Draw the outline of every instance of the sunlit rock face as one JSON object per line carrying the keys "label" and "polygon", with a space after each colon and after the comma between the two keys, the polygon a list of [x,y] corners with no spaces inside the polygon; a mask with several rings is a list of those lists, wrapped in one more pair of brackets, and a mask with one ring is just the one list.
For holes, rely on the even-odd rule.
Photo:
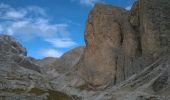
{"label": "sunlit rock face", "polygon": [[92,11],[90,12],[87,23],[86,28],[85,34],[86,46],[83,57],[80,61],[78,65],[79,67],[80,75],[85,79],[91,84],[95,86],[97,86],[109,84],[116,84],[126,79],[131,75],[134,73],[133,67],[134,59],[135,58],[139,56],[140,56],[141,51],[140,50],[139,40],[138,42],[137,34],[131,25],[129,21],[129,13],[125,9],[114,7],[108,5],[96,4]]}
{"label": "sunlit rock face", "polygon": [[108,5],[96,4],[92,11],[90,12],[86,26],[85,37],[86,45],[83,57],[81,59],[78,64],[77,64],[80,76],[87,81],[88,84],[94,86],[107,86],[110,84],[117,84],[122,82],[147,67],[148,65],[153,63],[156,59],[160,58],[160,56],[169,52],[169,38],[170,24],[169,26],[170,21],[169,19],[170,15],[168,12],[170,9],[170,1],[166,0],[138,0],[134,5],[130,12],[120,8],[114,7]]}

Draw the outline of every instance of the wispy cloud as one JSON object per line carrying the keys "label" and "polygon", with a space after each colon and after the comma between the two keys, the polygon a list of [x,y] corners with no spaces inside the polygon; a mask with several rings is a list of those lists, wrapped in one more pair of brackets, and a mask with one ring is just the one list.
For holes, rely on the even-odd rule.
{"label": "wispy cloud", "polygon": [[[71,40],[69,37],[69,33],[70,34],[68,30],[69,25],[69,21],[68,23],[50,23],[51,21],[48,17],[48,13],[47,15],[46,10],[40,7],[36,6],[28,6],[24,8],[14,8],[9,5],[1,3],[0,6],[0,32],[3,33],[7,33],[7,34],[19,37],[24,41],[28,41],[33,39],[36,38],[40,38],[42,39],[47,42],[54,44],[50,41],[46,41],[48,39],[55,38],[55,41],[57,41],[61,43],[60,45],[56,45],[56,47],[64,47],[69,46],[66,48],[70,47],[71,44],[68,43],[71,41],[64,42],[59,38],[63,38],[62,39],[67,37],[68,38]],[[72,42],[72,46],[74,43],[75,42]]]}
{"label": "wispy cloud", "polygon": [[128,10],[131,10],[132,5],[128,6],[124,9]]}
{"label": "wispy cloud", "polygon": [[47,56],[54,57],[60,57],[63,53],[55,49],[65,48],[69,48],[75,46],[77,43],[70,38],[69,35],[70,33],[68,29],[70,24],[71,25],[75,22],[70,22],[70,21],[62,23],[50,23],[53,22],[49,17],[45,9],[42,8],[38,6],[28,6],[20,8],[19,7],[15,8],[7,4],[1,3],[0,4],[0,33],[11,35],[21,39],[21,41],[28,42],[38,38],[46,42],[47,42],[53,46],[53,49],[44,49],[37,52],[42,55],[44,57],[49,57]]}
{"label": "wispy cloud", "polygon": [[15,11],[9,11],[11,12],[7,12],[6,15],[7,18],[13,18],[17,19],[22,18],[24,17],[26,13],[25,12]]}
{"label": "wispy cloud", "polygon": [[0,25],[0,34],[3,30],[1,26]]}
{"label": "wispy cloud", "polygon": [[44,57],[60,57],[63,53],[54,49],[43,49],[37,52],[39,53],[39,54]]}
{"label": "wispy cloud", "polygon": [[96,3],[99,2],[103,2],[103,0],[71,0],[73,1],[77,1],[81,4],[85,6],[92,6]]}
{"label": "wispy cloud", "polygon": [[66,48],[73,47],[77,45],[78,44],[69,38],[60,38],[62,39],[58,38],[53,38],[55,39],[47,39],[46,41],[52,44],[53,44],[54,47],[59,48]]}

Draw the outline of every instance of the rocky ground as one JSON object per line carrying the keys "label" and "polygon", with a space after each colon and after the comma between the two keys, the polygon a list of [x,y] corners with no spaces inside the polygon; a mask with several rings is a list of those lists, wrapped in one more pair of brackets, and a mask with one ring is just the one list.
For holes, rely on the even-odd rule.
{"label": "rocky ground", "polygon": [[170,46],[170,13],[170,0],[137,0],[130,11],[118,7],[114,7],[110,5],[96,4],[90,13],[86,24],[85,35],[86,46],[78,47],[66,53],[60,58],[46,58],[39,60],[27,56],[27,51],[19,42],[10,36],[4,35],[0,35],[0,100],[170,100]]}

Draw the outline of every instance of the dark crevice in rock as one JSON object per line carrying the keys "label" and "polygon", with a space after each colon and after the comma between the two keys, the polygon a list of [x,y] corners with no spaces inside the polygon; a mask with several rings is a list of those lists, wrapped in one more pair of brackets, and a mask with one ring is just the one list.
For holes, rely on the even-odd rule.
{"label": "dark crevice in rock", "polygon": [[126,78],[125,73],[125,57],[123,55],[123,67],[122,65],[123,70],[122,68],[123,74],[123,80],[127,79]]}
{"label": "dark crevice in rock", "polygon": [[[139,55],[137,56],[142,56],[142,47],[141,40],[141,36],[139,35],[137,35],[138,45],[137,50]],[[139,34],[140,34],[140,33],[139,32]]]}
{"label": "dark crevice in rock", "polygon": [[114,80],[114,84],[115,86],[117,82],[117,78],[118,70],[117,72],[118,67],[117,69],[118,65],[118,57],[116,57],[115,68],[115,73]]}
{"label": "dark crevice in rock", "polygon": [[124,36],[122,30],[122,26],[123,25],[119,24],[120,28],[120,45],[122,46],[124,40]]}

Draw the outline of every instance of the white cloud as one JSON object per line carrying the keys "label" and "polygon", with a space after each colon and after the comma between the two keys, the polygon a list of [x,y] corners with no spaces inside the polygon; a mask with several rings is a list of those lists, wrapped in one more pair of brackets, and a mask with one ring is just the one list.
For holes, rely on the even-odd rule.
{"label": "white cloud", "polygon": [[92,6],[96,3],[98,2],[102,2],[102,0],[71,0],[74,1],[79,1],[80,4],[87,6]]}
{"label": "white cloud", "polygon": [[44,49],[37,52],[39,53],[39,54],[44,57],[60,57],[63,53],[54,49]]}
{"label": "white cloud", "polygon": [[6,19],[16,20],[22,18],[23,18],[27,17],[26,18],[30,17],[34,18],[32,17],[47,17],[46,11],[42,8],[38,6],[29,6],[22,8],[15,8],[10,6],[10,5],[2,3],[0,3],[0,18],[3,19],[1,18]]}
{"label": "white cloud", "polygon": [[63,22],[64,20],[64,22],[69,24],[71,25],[82,26],[80,24],[71,20],[67,19],[62,19]]}
{"label": "white cloud", "polygon": [[12,24],[8,26],[7,29],[12,31],[7,31],[11,34],[18,35],[16,36],[21,36],[23,39],[26,35],[27,37],[27,38],[31,39],[36,37],[45,38],[53,37],[58,31],[59,29],[56,27],[59,25],[55,24],[54,25],[49,23],[48,20],[42,19],[37,19],[34,21],[26,20],[18,21],[11,23]]}
{"label": "white cloud", "polygon": [[30,6],[26,8],[28,11],[28,12],[32,12],[37,15],[39,15],[46,16],[47,18],[46,12],[43,8],[36,6]]}
{"label": "white cloud", "polygon": [[132,5],[128,6],[124,9],[128,10],[131,10]]}
{"label": "white cloud", "polygon": [[1,9],[6,8],[10,8],[10,6],[6,4],[2,3],[0,3],[0,7]]}
{"label": "white cloud", "polygon": [[1,25],[0,26],[0,34],[3,30],[3,29]]}
{"label": "white cloud", "polygon": [[53,39],[47,39],[46,41],[52,44],[54,47],[59,48],[66,48],[73,47],[77,45],[78,44],[69,38],[55,38]]}
{"label": "white cloud", "polygon": [[[17,8],[11,7],[11,6],[6,4],[0,3],[0,20],[1,30],[0,32],[15,36],[20,38],[24,41],[28,41],[33,39],[36,38],[40,38],[44,40],[52,38],[63,38],[67,37],[67,39],[69,34],[70,34],[68,30],[69,25],[68,24],[70,23],[50,23],[51,21],[48,17],[46,12],[45,9],[42,8],[37,6],[28,6],[24,8]],[[58,41],[61,43],[64,43],[63,46],[61,46],[62,44],[59,45],[58,47],[66,47],[66,43],[67,45],[71,45],[67,42]]]}
{"label": "white cloud", "polygon": [[17,19],[22,18],[24,17],[26,13],[17,11],[10,11],[6,13],[6,17],[9,18],[13,18]]}

